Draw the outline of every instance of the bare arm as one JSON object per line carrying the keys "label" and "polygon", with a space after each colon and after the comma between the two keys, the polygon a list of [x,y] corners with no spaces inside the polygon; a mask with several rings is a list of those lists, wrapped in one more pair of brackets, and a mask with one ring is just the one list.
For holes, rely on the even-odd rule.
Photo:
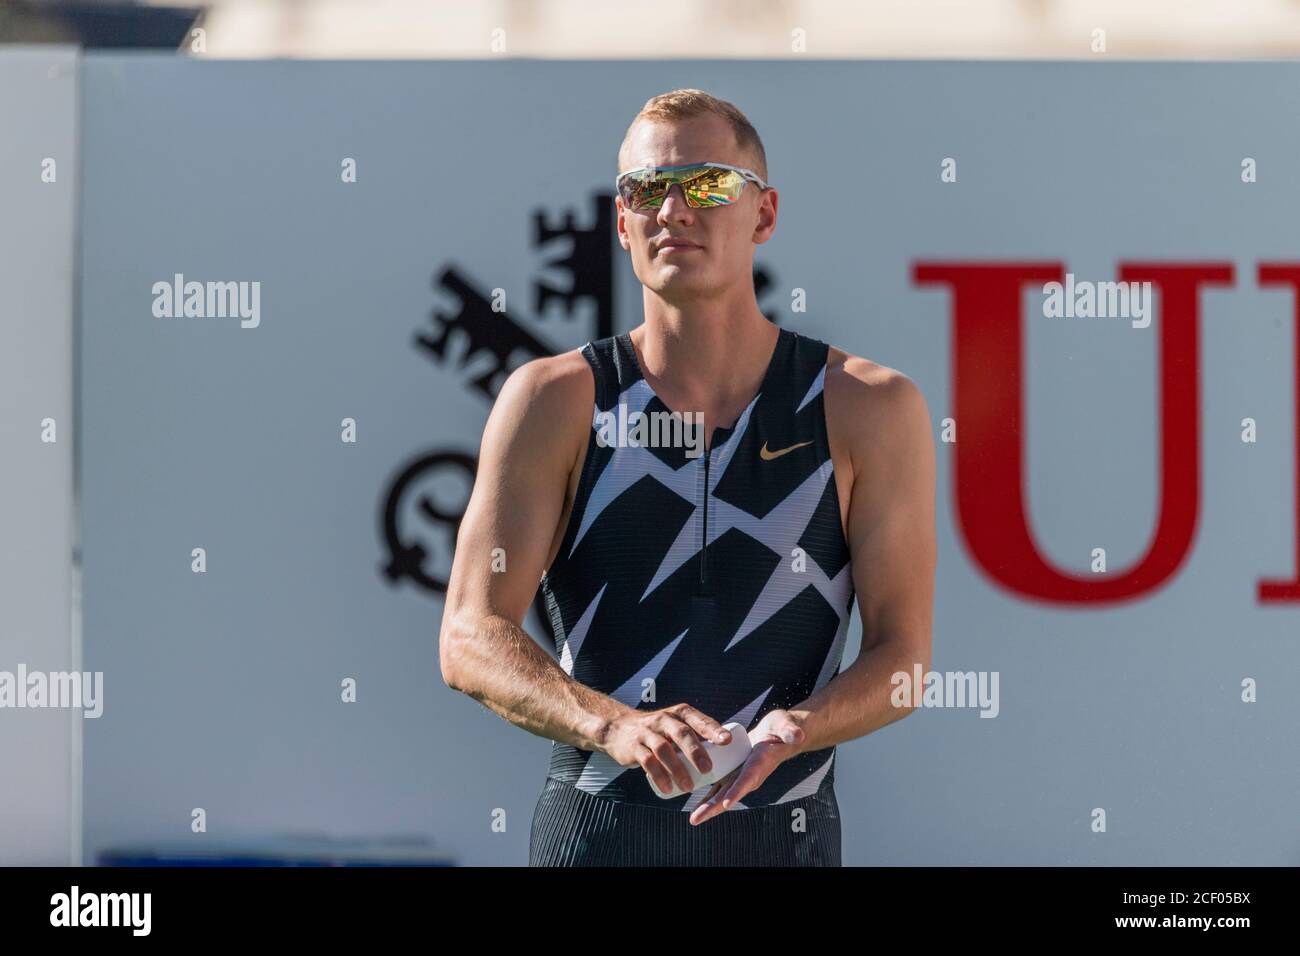
{"label": "bare arm", "polygon": [[[611,719],[629,708],[573,680],[521,626],[547,563],[565,503],[570,475],[583,451],[593,403],[593,383],[581,355],[569,354],[527,363],[508,378],[485,426],[476,480],[458,535],[439,639],[441,674],[446,684],[476,699],[507,720],[535,734],[589,750],[599,749]],[[494,557],[505,559],[505,571],[494,570]]]}
{"label": "bare arm", "polygon": [[862,651],[852,665],[789,712],[805,733],[798,750],[817,750],[868,734],[909,714],[913,708],[895,707],[890,699],[893,675],[901,671],[910,675],[918,663],[925,674],[930,666],[933,589],[936,558],[934,449],[928,410],[922,392],[903,374],[851,356],[835,376],[827,375],[827,405],[833,442],[839,436],[849,450],[853,476],[847,523],[852,572],[863,629]]}
{"label": "bare arm", "polygon": [[474,698],[510,722],[534,734],[583,749],[605,752],[622,766],[641,765],[663,792],[670,792],[673,780],[686,791],[693,785],[682,754],[705,770],[709,762],[699,738],[729,739],[718,722],[683,703],[654,712],[632,708],[571,678],[521,627],[543,572],[553,559],[568,497],[570,476],[581,466],[590,430],[594,400],[592,375],[579,352],[529,362],[509,377],[486,424],[475,484],[459,531],[439,638],[441,675],[449,686]]}

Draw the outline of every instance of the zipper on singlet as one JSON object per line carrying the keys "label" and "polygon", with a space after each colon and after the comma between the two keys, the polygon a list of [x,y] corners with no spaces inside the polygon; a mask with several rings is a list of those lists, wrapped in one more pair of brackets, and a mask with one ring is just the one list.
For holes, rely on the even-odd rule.
{"label": "zipper on singlet", "polygon": [[700,555],[700,591],[703,595],[708,593],[707,572],[708,522],[710,492],[709,475],[712,449],[705,450],[704,475],[703,506],[703,537]]}
{"label": "zipper on singlet", "polygon": [[705,588],[707,577],[708,513],[709,493],[709,468],[711,451],[706,449],[705,453],[704,474],[704,488],[703,539],[701,552],[700,579],[701,589]]}

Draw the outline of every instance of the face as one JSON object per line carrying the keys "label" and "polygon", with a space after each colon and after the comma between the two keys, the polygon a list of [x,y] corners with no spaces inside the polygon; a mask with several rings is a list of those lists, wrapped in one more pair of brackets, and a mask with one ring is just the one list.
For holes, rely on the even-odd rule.
{"label": "face", "polygon": [[[616,196],[618,240],[629,253],[639,282],[669,302],[680,303],[717,297],[740,288],[751,291],[754,247],[767,241],[775,229],[778,196],[774,189],[763,190],[748,181],[738,202],[729,205],[694,209],[688,206],[679,184],[674,184],[659,207],[635,211],[625,208],[621,198]],[[756,168],[755,157],[739,148],[730,125],[721,116],[709,114],[680,121],[643,120],[635,125],[619,156],[619,172],[642,166],[665,166],[710,161],[751,169],[762,176],[762,170]]]}

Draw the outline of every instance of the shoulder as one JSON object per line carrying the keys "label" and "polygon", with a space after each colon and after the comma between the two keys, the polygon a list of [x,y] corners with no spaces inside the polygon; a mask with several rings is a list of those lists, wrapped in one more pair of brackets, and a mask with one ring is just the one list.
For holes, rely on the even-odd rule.
{"label": "shoulder", "polygon": [[530,360],[509,374],[492,409],[487,430],[489,434],[498,436],[513,445],[522,440],[546,436],[547,442],[528,441],[531,446],[563,446],[570,443],[564,440],[584,441],[591,424],[594,401],[594,378],[590,367],[579,348],[558,354]]}
{"label": "shoulder", "polygon": [[830,346],[828,352],[825,385],[828,403],[834,402],[838,412],[855,416],[867,416],[872,419],[882,418],[913,417],[919,412],[928,414],[925,399],[919,387],[906,375],[898,370]]}
{"label": "shoulder", "polygon": [[573,349],[566,352],[534,359],[523,364],[507,376],[497,402],[516,403],[520,402],[539,403],[550,411],[561,410],[571,404],[577,405],[584,415],[589,415],[590,405],[594,399],[594,377],[581,349]]}
{"label": "shoulder", "polygon": [[594,393],[594,388],[590,366],[582,354],[582,349],[572,349],[555,355],[546,355],[541,358],[529,360],[508,375],[499,395],[504,398],[508,392],[513,397],[541,398],[556,401],[566,398],[580,398],[583,392]]}
{"label": "shoulder", "polygon": [[824,384],[827,425],[833,440],[838,436],[842,446],[850,449],[855,463],[868,448],[878,453],[883,449],[900,455],[910,453],[929,443],[931,425],[927,403],[919,387],[901,371],[831,346],[828,350],[826,375]]}

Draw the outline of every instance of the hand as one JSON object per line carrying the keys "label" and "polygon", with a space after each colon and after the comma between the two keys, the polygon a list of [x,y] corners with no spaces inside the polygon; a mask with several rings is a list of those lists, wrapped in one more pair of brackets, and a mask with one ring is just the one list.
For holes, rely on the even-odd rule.
{"label": "hand", "polygon": [[777,709],[766,714],[749,734],[752,746],[750,754],[744,763],[712,786],[703,801],[691,814],[689,821],[695,827],[729,809],[746,795],[759,787],[777,766],[799,753],[801,745],[807,734],[786,710]]}
{"label": "hand", "polygon": [[672,790],[674,781],[682,791],[688,793],[696,788],[686,763],[687,757],[701,773],[706,773],[713,765],[701,741],[706,739],[722,745],[731,741],[731,734],[717,721],[684,702],[661,710],[631,710],[611,722],[602,749],[621,766],[630,767],[640,765],[651,780],[651,785],[665,795]]}

